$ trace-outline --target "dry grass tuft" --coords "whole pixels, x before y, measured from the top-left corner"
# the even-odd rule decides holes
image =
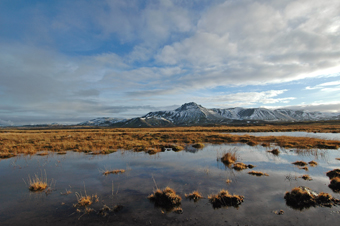
[[[325,174],[330,178],[328,179],[332,179],[336,177],[340,177],[340,169],[335,169],[331,171],[329,171]]]
[[[243,202],[244,198],[244,196],[236,195],[232,195],[226,190],[222,189],[218,194],[214,194],[207,197],[212,204],[214,208],[220,208],[224,206],[232,206],[237,207]]]
[[[298,161],[291,163],[298,166],[305,166],[308,164],[306,162],[302,161]]]
[[[91,195],[93,196],[87,195],[86,196],[86,192],[84,196],[80,193],[78,193],[76,192],[75,194],[77,198],[77,203],[73,206],[88,206],[92,204],[93,202],[97,202],[99,201],[99,197],[96,195]]]
[[[65,193],[60,192],[62,193],[59,194],[64,195],[68,195],[72,193],[72,191],[65,189],[66,190]]]
[[[266,173],[265,173],[258,171],[251,171],[247,173],[249,174],[257,176],[270,176]]]
[[[206,146],[202,143],[197,143],[191,146],[198,149],[200,148],[204,148]]]
[[[278,211],[274,211],[274,214],[279,215],[283,215],[284,213],[284,211],[282,209]]]
[[[181,202],[182,198],[178,195],[176,193],[173,188],[167,187],[166,188],[162,190],[158,189],[152,194],[148,196],[148,199],[153,202],[154,202],[156,206],[161,207],[167,209],[172,209],[177,206],[181,204]]]
[[[225,153],[222,157],[221,160],[224,164],[229,165],[233,163],[237,160],[236,153],[236,152],[229,152]]]
[[[314,167],[318,165],[319,164],[315,161],[311,161],[307,163],[312,167]]]
[[[162,151],[161,149],[151,148],[150,149],[146,151],[149,155],[153,155],[158,153]]]
[[[182,214],[183,213],[183,209],[180,207],[176,207],[171,211],[178,214]]]
[[[233,180],[227,179],[226,182],[228,184],[230,184],[232,181]]]
[[[0,152],[0,159],[4,159],[9,158],[16,156],[16,154],[7,152]]]
[[[194,200],[194,202],[196,202],[200,199],[204,197],[197,191],[193,191],[192,193],[186,194],[185,195],[186,198],[189,198],[189,200]]]
[[[241,162],[238,162],[233,165],[233,169],[238,170],[236,171],[240,171],[248,168],[254,168],[255,166],[250,164],[248,165],[245,164]]]
[[[114,174],[124,173],[126,171],[123,169],[118,169],[114,170],[105,170],[103,171],[103,175]]]
[[[280,151],[278,149],[274,149],[270,151],[266,151],[269,152],[277,156],[279,155]]]
[[[329,186],[334,192],[340,192],[340,177],[335,177],[331,179]]]
[[[309,168],[306,166],[302,167],[299,167],[299,169],[302,169],[306,171],[309,171]]]
[[[305,180],[311,181],[313,179],[307,174],[300,177],[301,178]]]
[[[33,192],[40,191],[41,191],[45,190],[48,186],[47,181],[47,176],[45,171],[45,176],[42,175],[42,172],[40,178],[36,173],[32,179],[29,175],[28,183],[28,187],[30,191],[35,191]]]
[[[322,192],[318,194],[314,192],[309,188],[302,186],[298,187],[293,188],[291,192],[286,192],[284,197],[286,201],[286,204],[296,209],[300,209],[307,208],[318,205],[321,206],[330,206],[336,204],[340,204],[340,200],[334,199],[330,194]]]

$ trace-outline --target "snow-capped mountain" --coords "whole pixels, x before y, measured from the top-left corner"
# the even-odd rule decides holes
[[[145,118],[149,118],[154,117],[163,119],[167,120],[176,125],[181,124],[185,125],[186,124],[205,123],[210,121],[214,121],[223,120],[224,118],[220,115],[212,110],[204,108],[204,107],[193,102],[189,103],[187,103],[178,108],[173,111],[165,111],[151,112],[142,117]]]
[[[315,120],[324,119],[332,117],[332,115],[324,113],[318,112],[307,112],[299,110],[281,109],[271,110],[263,108],[251,108],[247,109],[241,108],[230,108],[228,109],[211,109],[224,117],[235,120],[253,120],[276,121],[280,120],[285,121],[300,121]]]
[[[236,107],[238,108],[219,109],[215,108],[211,109],[204,108],[204,107],[193,102],[184,104],[180,107],[172,111],[164,111],[150,112],[144,116],[125,120],[113,118],[99,118],[78,124],[79,125],[105,126],[124,127],[146,127],[169,126],[205,125],[208,124],[226,124],[236,120],[241,121],[301,121],[322,120],[335,119],[340,117],[340,115],[320,112],[309,112],[300,110],[282,109],[271,110],[263,108],[244,108]]]

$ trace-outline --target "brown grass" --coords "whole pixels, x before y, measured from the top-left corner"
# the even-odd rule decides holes
[[[247,165],[241,162],[238,162],[233,165],[233,169],[238,170],[236,171],[240,171],[248,168],[252,168],[256,167],[252,165],[251,164]]]
[[[222,157],[221,160],[224,164],[229,165],[233,163],[237,160],[236,153],[236,152],[229,152],[225,153]]]
[[[36,175],[32,178],[29,178],[29,185],[28,189],[31,191],[42,191],[46,189],[47,187],[47,180],[43,178],[41,178]]]
[[[244,196],[236,195],[232,195],[226,190],[222,189],[218,194],[213,194],[208,196],[209,201],[211,202],[214,208],[219,208],[225,206],[231,206],[238,207],[243,202],[244,198]]]
[[[249,174],[257,176],[270,176],[266,173],[265,173],[258,171],[251,171],[247,173]]]
[[[328,171],[326,174],[329,178],[330,179],[332,179],[336,177],[340,177],[340,169],[333,169],[335,170]]]
[[[197,143],[191,146],[195,147],[193,148],[199,148],[197,149],[202,148],[203,148],[206,146],[202,143]]]
[[[308,164],[306,162],[302,161],[298,161],[291,163],[298,166],[305,166]]]
[[[320,124],[306,125],[276,125],[236,127],[225,126],[217,127],[186,127],[164,128],[114,128],[110,129],[106,128],[97,128],[79,129],[75,127],[70,129],[0,129],[0,158],[7,158],[12,157],[18,154],[34,154],[42,150],[57,152],[73,151],[97,154],[107,154],[115,151],[119,149],[127,150],[142,151],[146,152],[152,148],[159,149],[174,144],[179,147],[184,147],[191,144],[208,143],[218,144],[227,143],[271,143],[282,147],[306,149],[319,148],[334,149],[338,149],[340,145],[340,141],[311,138],[287,137],[275,137],[271,136],[265,137],[259,137],[244,135],[223,134],[222,132],[250,132],[273,131],[311,131],[330,132],[336,130],[340,130],[340,125],[318,125]]]
[[[309,171],[309,168],[306,166],[302,167],[299,167],[299,169],[302,169],[306,171]]]
[[[311,181],[313,179],[307,174],[304,175],[300,177],[305,180]]]
[[[233,180],[227,179],[226,182],[228,184],[230,184],[232,181]]]
[[[331,179],[329,186],[334,192],[340,192],[340,177],[335,177]]]
[[[189,199],[190,200],[194,200],[194,202],[196,202],[200,199],[204,197],[197,191],[193,191],[192,193],[186,194],[185,193],[185,197]]]
[[[180,207],[176,207],[171,211],[178,214],[182,214],[183,213],[183,209]]]
[[[16,154],[15,153],[3,152],[0,151],[0,159],[4,159],[9,158],[16,156]]]
[[[322,192],[318,194],[317,194],[306,187],[300,186],[301,187],[297,187],[293,188],[291,192],[286,192],[285,196],[284,197],[286,201],[286,204],[292,207],[293,208],[298,209],[309,208],[309,207],[318,205],[321,206],[329,206],[340,203],[340,200],[334,199],[330,194]]]
[[[28,183],[30,192],[31,191],[41,191],[45,190],[48,186],[47,181],[47,177],[45,172],[45,176],[41,175],[40,177],[36,174],[32,179],[29,175]]]
[[[148,196],[148,199],[153,202],[154,202],[156,206],[161,207],[167,209],[171,209],[171,210],[175,207],[181,204],[181,202],[182,198],[178,195],[176,194],[175,190],[169,187],[167,187],[162,190],[158,189],[152,194]]]
[[[92,204],[94,202],[98,202],[99,200],[98,196],[97,195],[93,195],[91,196],[86,194],[86,193],[85,191],[85,195],[80,194],[82,193],[77,193],[77,191],[75,194],[77,199],[77,203],[73,205],[76,207],[77,206],[88,206]]]
[[[126,171],[123,169],[117,169],[115,170],[104,170],[103,173],[105,175],[112,174],[116,174],[123,173]]]
[[[312,167],[314,167],[318,165],[319,164],[315,161],[311,161],[307,163]]]
[[[279,155],[280,151],[278,149],[274,149],[266,152],[269,152],[277,156]]]

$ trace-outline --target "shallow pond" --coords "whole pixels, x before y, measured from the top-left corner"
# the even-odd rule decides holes
[[[340,216],[340,207],[312,207],[308,209],[296,210],[286,205],[284,198],[284,193],[297,186],[306,186],[317,192],[326,192],[339,199],[340,194],[333,192],[328,186],[329,180],[325,173],[340,166],[340,161],[335,159],[340,157],[340,150],[311,150],[311,151],[280,149],[281,153],[276,156],[266,151],[274,149],[259,146],[251,147],[244,144],[235,144],[231,145],[208,145],[204,148],[199,150],[191,148],[186,151],[176,152],[168,151],[152,155],[127,151],[120,151],[107,155],[90,155],[82,153],[69,152],[65,155],[59,155],[52,153],[46,156],[20,156],[0,161],[0,225],[112,225],[112,223],[120,225],[316,225],[337,224]],[[172,187],[183,199],[181,206],[183,210],[183,214],[178,214],[155,207],[147,198],[156,188]],[[250,170],[236,171],[224,165],[218,158],[229,149],[235,151],[239,161],[257,166],[253,170],[265,172],[270,176],[258,177],[247,174]],[[232,207],[215,209],[206,197],[211,194],[217,194],[222,189],[227,189],[230,193],[244,196],[244,202],[237,208]],[[52,188],[52,192],[30,192],[26,184],[29,176],[45,174]],[[89,206],[95,210],[89,214],[84,213],[84,207],[73,207],[77,202],[76,193],[97,194],[99,201]],[[314,160],[319,164],[315,167],[309,167],[309,171],[302,170],[290,163],[299,160],[307,162]],[[98,213],[104,204],[112,208],[116,205],[123,205],[122,209],[117,212],[110,212],[106,217]],[[185,199],[185,195],[195,190],[201,192],[205,198],[195,202]],[[103,175],[103,169],[125,169],[126,173]],[[306,181],[299,177],[306,173],[312,177],[313,181]],[[284,215],[276,215],[274,211],[284,210]],[[233,181],[227,185],[226,179]],[[72,192],[66,196],[66,191]]]
[[[328,140],[339,140],[340,142],[340,133],[320,133],[300,132],[250,132],[246,133],[242,132],[237,132],[233,133],[229,133],[227,134],[244,135],[261,136],[283,136],[302,137],[306,137],[323,139]]]

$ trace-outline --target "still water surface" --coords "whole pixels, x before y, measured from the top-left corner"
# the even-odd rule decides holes
[[[283,136],[302,137],[306,137],[323,139],[330,140],[339,140],[340,142],[340,133],[318,133],[300,132],[253,132],[247,133],[241,132],[238,132],[234,133],[227,133],[229,134],[242,135],[249,134],[247,135],[258,136]]]
[[[52,154],[45,156],[20,156],[0,161],[0,225],[110,225],[114,224],[123,225],[316,225],[337,224],[340,216],[340,208],[313,207],[302,211],[293,209],[285,204],[284,193],[297,186],[306,186],[318,192],[326,192],[339,199],[340,195],[328,188],[329,180],[324,173],[340,166],[340,161],[335,159],[340,157],[340,150],[314,150],[298,153],[292,150],[278,148],[281,152],[278,157],[266,151],[275,148],[251,147],[241,143],[232,145],[208,145],[203,149],[178,152],[167,151],[153,155],[128,151],[120,151],[107,155],[89,155],[82,153],[69,152],[65,155]],[[160,188],[171,187],[183,198],[182,203],[183,214],[168,213],[161,209],[157,208],[146,198],[156,187]],[[221,189],[226,189],[231,193],[245,196],[244,201],[237,209],[233,207],[214,209],[207,198],[195,202],[185,199],[185,194],[197,190],[206,197],[210,194],[217,194]],[[239,161],[257,166],[253,170],[269,173],[269,177],[258,177],[247,174],[250,170],[236,171],[227,167],[216,159],[229,150],[236,151]],[[49,182],[54,179],[53,191],[49,194],[42,192],[30,192],[24,182],[28,180],[28,175],[46,173]],[[85,190],[88,195],[97,194],[100,201],[89,206],[96,211],[89,214],[78,213],[73,205],[76,201],[76,192],[85,194]],[[104,217],[98,213],[104,204],[110,207],[119,204],[124,206],[122,210]],[[309,161],[314,160],[318,162],[318,166],[309,168],[307,172],[291,164],[295,160]],[[104,176],[101,171],[105,169],[126,169],[125,173],[121,174]],[[308,173],[314,180],[306,181],[298,177]],[[272,212],[281,210],[285,210],[283,215],[277,215]],[[68,195],[62,195],[66,189],[73,192]],[[225,183],[227,179],[233,180],[230,184]]]

